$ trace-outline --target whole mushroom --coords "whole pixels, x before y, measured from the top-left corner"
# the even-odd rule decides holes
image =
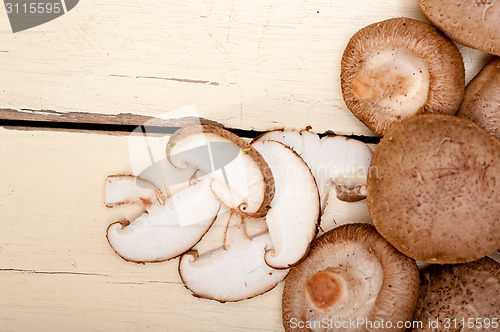
[[[431,22],[453,40],[461,44],[492,54],[500,56],[500,2],[496,0],[448,0],[445,2],[438,0],[418,0],[421,9]]]
[[[457,115],[468,119],[474,122],[500,140],[500,57],[493,57],[467,86],[465,92],[464,98]]]
[[[245,229],[245,223],[239,215],[233,214],[230,218],[226,231],[223,247],[200,255],[195,251],[189,251],[182,256],[179,262],[179,274],[185,286],[192,291],[195,296],[215,300],[221,302],[231,302],[243,300],[260,295],[270,290],[286,277],[288,269],[273,269],[267,265],[264,258],[267,250],[274,249],[268,232],[249,238]]]
[[[429,24],[407,18],[395,18],[369,25],[356,33],[350,40],[343,54],[341,65],[341,85],[343,97],[347,107],[356,117],[377,134],[382,136],[398,122],[413,115],[425,113],[434,113],[454,115],[457,111],[462,100],[465,86],[465,71],[462,57],[454,43]]]
[[[364,224],[350,224],[340,226],[322,235],[313,242],[309,256],[298,265],[292,268],[285,282],[282,304],[283,324],[286,331],[348,331],[371,330],[365,324],[379,324],[383,321],[394,328],[378,328],[376,331],[395,330],[396,322],[410,320],[418,296],[419,274],[416,262],[400,253],[378,234],[372,225]],[[351,321],[361,324],[352,326]]]
[[[476,260],[490,254],[500,247],[500,142],[477,125],[468,120],[453,116],[427,114],[410,118],[396,126],[384,136],[374,151],[367,183],[368,192],[367,205],[374,224],[380,234],[405,255],[427,263],[448,264],[461,263]]]
[[[448,265],[432,265],[422,271],[421,276],[420,296],[417,303],[413,319],[414,322],[420,322],[421,326],[417,326],[413,331],[436,331],[443,332],[452,330],[459,331],[500,331],[498,319],[500,315],[500,263],[486,257],[480,260],[464,264]]]

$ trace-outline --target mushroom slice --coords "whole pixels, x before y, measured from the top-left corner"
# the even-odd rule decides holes
[[[180,129],[170,138],[166,151],[168,160],[176,167],[180,168],[192,165],[214,178],[212,189],[221,202],[235,212],[250,217],[257,218],[265,216],[270,202],[274,195],[274,178],[263,157],[245,141],[239,137],[221,128],[205,125],[187,126]]]
[[[265,263],[264,257],[266,250],[272,249],[272,243],[268,232],[249,239],[245,230],[245,224],[237,214],[232,214],[226,232],[224,247],[198,256],[197,251],[190,251],[181,257],[179,265],[179,272],[183,282],[196,296],[216,300],[222,302],[231,302],[246,299],[260,295],[270,290],[286,277],[288,270],[277,270],[270,267]]]
[[[479,125],[495,137],[500,140],[500,57],[493,57],[467,86],[464,98],[457,115],[468,119]],[[500,26],[500,22],[497,24]],[[500,1],[499,6],[500,9]]]
[[[362,321],[377,324],[391,322],[394,328],[399,321],[406,321],[411,318],[418,296],[419,272],[415,261],[400,253],[378,234],[372,225],[362,224],[349,224],[340,226],[326,233],[314,241],[308,257],[298,265],[292,268],[285,282],[282,304],[283,324],[286,331],[295,331],[295,327],[305,327],[300,330],[325,331],[352,331],[369,330],[364,324],[353,327],[345,322],[353,321],[358,322]]]
[[[497,0],[477,0],[473,1],[453,0],[449,0],[445,2],[438,0],[418,0],[421,10],[435,26],[445,34],[458,43],[492,54],[500,56],[500,2]]]
[[[367,205],[374,224],[380,234],[405,255],[424,262],[442,264],[463,263],[481,258],[500,248],[500,142],[481,128],[468,120],[453,116],[427,114],[413,117],[404,121],[387,133],[377,146],[373,155],[371,167],[374,171],[369,174],[367,183],[368,187]]]
[[[316,236],[320,208],[318,190],[310,170],[304,161],[292,150],[279,142],[267,140],[261,140],[252,143],[252,147],[260,153],[267,162],[274,176],[276,193],[274,198],[270,203],[270,208],[266,217],[266,221],[274,249],[266,252],[265,259],[267,264],[274,268],[287,268],[301,260],[307,254],[311,240]]]
[[[220,207],[220,203],[213,194],[210,187],[212,179],[205,177],[195,184],[177,193],[169,198],[162,205],[155,202],[151,204],[143,204],[146,212],[132,222],[122,221],[111,224],[107,230],[107,238],[110,245],[120,257],[128,261],[139,262],[160,262],[176,257],[190,249],[197,243],[208,230],[216,218]],[[127,198],[127,202],[143,201],[141,197],[133,198],[134,192],[122,195]]]
[[[156,188],[152,183],[139,177],[123,174],[125,175],[116,175],[108,176],[105,182],[105,193],[104,202],[107,207],[112,207],[123,204],[130,203],[140,203],[147,207],[154,205],[163,205],[165,199],[160,189]]]
[[[280,142],[293,149],[304,160],[311,170],[317,184],[321,200],[321,206],[323,211],[327,204],[330,193],[334,188],[338,199],[351,202],[361,200],[366,198],[366,179],[371,159],[372,153],[371,149],[364,143],[353,139],[349,139],[341,136],[326,136],[320,139],[318,135],[306,131],[286,130],[274,130],[266,133],[259,137],[257,141],[264,140],[272,140]]]
[[[453,42],[445,37],[435,28],[428,24],[408,18],[395,18],[369,25],[356,33],[350,40],[344,52],[341,63],[341,85],[343,97],[347,107],[361,121],[377,134],[382,136],[388,130],[403,119],[422,113],[436,113],[452,115],[456,113],[462,100],[465,86],[465,70],[462,56]]]
[[[498,317],[500,317],[500,263],[486,257],[480,260],[464,264],[448,265],[432,265],[421,272],[420,289],[420,294],[412,320],[420,322],[421,327],[412,331],[447,331],[451,330],[443,324],[447,320],[456,318],[453,327],[457,331],[498,331]],[[466,324],[471,321],[475,323],[471,326]],[[432,324],[438,322],[440,324]]]

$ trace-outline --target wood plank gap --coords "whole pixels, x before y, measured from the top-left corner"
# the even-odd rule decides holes
[[[191,117],[178,118],[165,120],[165,119],[158,118],[127,113],[127,114],[110,115],[75,112],[63,113],[50,110],[26,110],[18,111],[11,109],[0,109],[0,126],[8,129],[17,130],[41,130],[75,132],[79,132],[114,135],[129,135],[140,126],[147,128],[148,135],[168,135],[172,134],[182,126],[196,124],[205,124],[222,127],[241,137],[253,139],[265,133],[264,131],[246,130],[235,128],[228,128],[217,122],[203,118]],[[343,135],[346,137],[356,139],[368,144],[378,144],[380,137],[357,135]],[[331,130],[323,133],[317,133],[322,137],[328,135],[336,135]],[[143,134],[140,130],[138,134]]]
[[[128,113],[112,114],[105,114],[81,112],[60,112],[52,110],[18,109],[0,108],[0,120],[9,120],[43,122],[47,122],[54,123],[58,122],[67,123],[90,124],[116,125],[137,127],[145,124],[162,127],[180,127],[185,125],[198,123],[222,126],[220,123],[206,119],[193,117],[173,118],[168,120],[155,117],[141,115]]]

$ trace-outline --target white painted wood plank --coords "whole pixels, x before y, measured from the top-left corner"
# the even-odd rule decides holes
[[[309,125],[317,132],[332,130],[340,134],[372,135],[370,131],[352,116],[344,104],[339,87],[340,59],[349,38],[359,29],[371,23],[393,17],[404,16],[425,20],[415,0],[363,0],[336,2],[324,0],[276,0],[272,1],[220,0],[154,1],[131,0],[126,2],[93,0],[80,2],[74,9],[58,19],[35,28],[14,34],[10,31],[4,7],[0,8],[0,31],[2,42],[0,48],[0,107],[19,109],[45,109],[66,112],[74,111],[109,114],[129,113],[158,116],[187,105],[196,104],[199,116],[219,122],[231,128],[266,130],[279,127],[304,128]],[[461,46],[469,80],[486,60],[485,54]]]
[[[227,331],[281,331],[281,285],[263,296],[237,303],[221,303],[194,298],[182,285],[155,281],[131,282],[114,281],[111,277],[99,276],[57,275],[7,272],[2,272],[0,289],[3,293],[0,302],[0,329],[5,332],[16,331],[72,331],[76,332],[99,331]]]
[[[127,262],[118,257],[108,245],[105,236],[107,225],[123,217],[131,218],[141,212],[137,207],[118,207],[108,210],[103,203],[103,184],[107,175],[132,171],[132,164],[137,164],[134,159],[143,151],[134,151],[138,145],[131,145],[126,136],[58,132],[16,131],[0,128],[0,175],[0,265],[0,331],[187,331],[194,330],[215,331],[277,331],[281,330],[281,299],[282,285],[265,295],[238,303],[222,303],[196,298],[183,286],[177,273],[177,259],[168,262],[142,265]],[[333,207],[332,212],[338,221],[364,221],[368,218],[364,202]],[[202,252],[221,246],[225,220],[219,219],[197,248]],[[151,141],[155,158],[164,150],[160,143]],[[131,146],[134,157],[129,156]]]

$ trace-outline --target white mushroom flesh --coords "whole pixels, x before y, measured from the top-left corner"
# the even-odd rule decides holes
[[[165,153],[166,145],[171,136],[166,135],[158,136],[156,134],[148,132],[149,128],[147,124],[144,126],[138,127],[134,130],[134,134],[128,136],[128,144],[131,167],[134,175],[147,180],[152,183],[163,192],[166,197],[170,196],[175,193],[187,187],[189,179],[197,169],[190,167],[180,169],[171,165],[166,158]],[[144,134],[143,130],[147,131]]]
[[[137,262],[153,262],[164,261],[180,255],[193,247],[209,229],[216,217],[220,208],[220,203],[210,189],[212,178],[204,177],[197,183],[168,198],[163,205],[157,204],[145,206],[146,212],[129,224],[121,222],[114,223],[109,226],[107,232],[107,238],[112,248],[125,260]],[[106,195],[116,198],[116,194],[109,191],[120,190],[121,187],[108,188]]]
[[[308,250],[310,242],[315,238],[319,216],[319,197],[316,184],[310,170],[304,161],[293,151],[281,143],[274,141],[264,141],[260,140],[251,144],[265,159],[272,171],[275,182],[275,195],[270,204],[270,209],[267,214],[266,220],[274,249],[267,252],[265,257],[267,264],[275,268],[287,268],[296,263],[304,257]]]
[[[288,130],[284,131],[276,130],[267,133],[261,136],[258,140],[272,140],[280,142],[290,147],[300,155],[310,168],[317,184],[321,200],[321,206],[323,211],[328,203],[329,194],[334,189],[338,198],[342,200],[349,200],[350,195],[357,196],[352,200],[358,200],[366,197],[366,179],[370,164],[372,153],[371,149],[363,142],[339,136],[327,136],[320,139],[318,135],[305,131]]]
[[[105,181],[105,191],[104,202],[107,207],[111,207],[128,203],[140,203],[147,206],[152,205],[162,205],[164,200],[162,192],[151,183],[140,178],[130,175],[118,175],[116,176],[109,176]]]
[[[197,296],[224,302],[238,301],[256,296],[264,293],[275,287],[288,274],[288,270],[277,270],[270,267],[265,263],[264,257],[266,250],[272,249],[272,243],[268,232],[249,239],[245,230],[245,224],[241,222],[241,216],[233,214],[228,225],[224,247],[198,256],[197,252],[188,252],[182,256],[179,265],[179,272],[185,285]]]
[[[212,187],[215,194],[227,207],[247,213],[258,211],[264,199],[265,191],[264,177],[259,167],[247,152],[242,150],[229,140],[212,133],[194,133],[176,141],[176,145],[170,148],[170,160],[174,166],[181,168],[191,165],[212,177],[214,181]]]

